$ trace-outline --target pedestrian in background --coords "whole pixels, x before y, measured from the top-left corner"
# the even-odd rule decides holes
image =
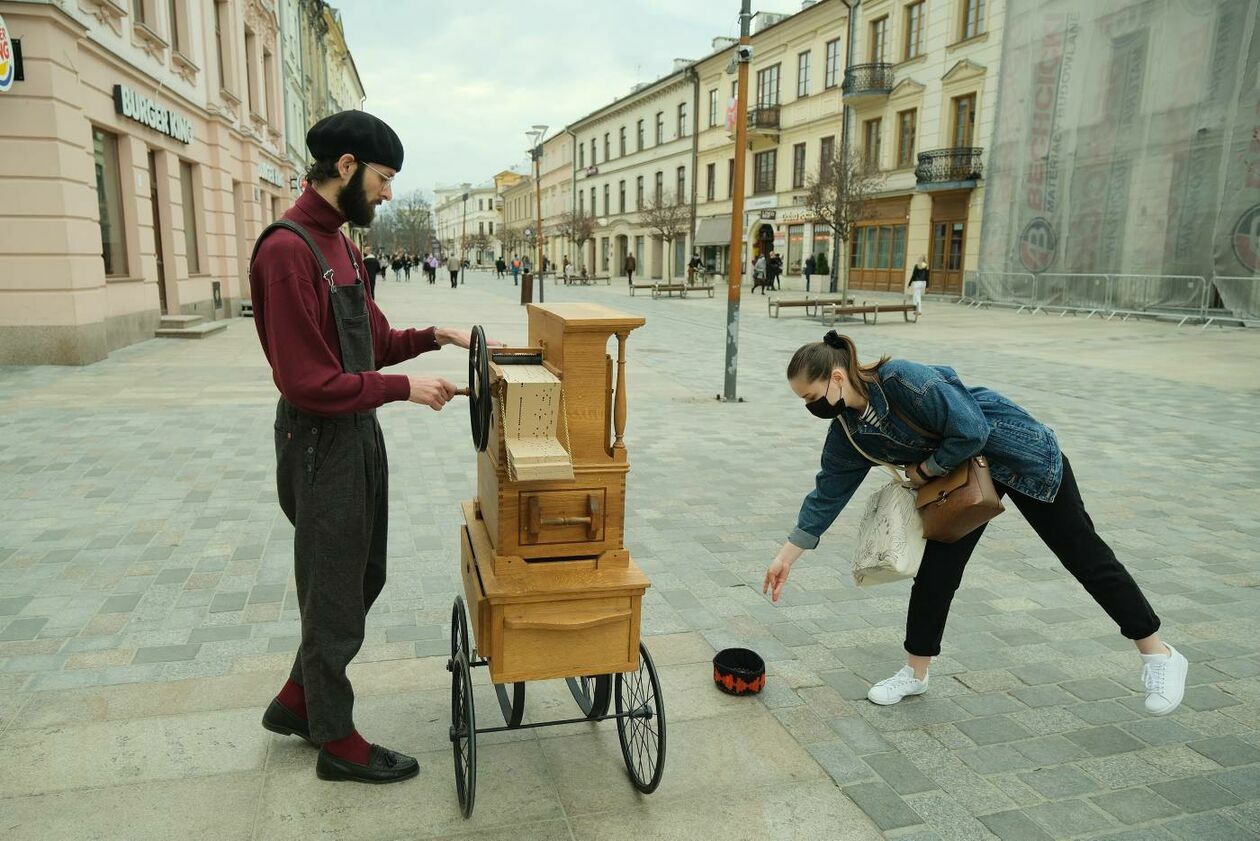
[[[571,273],[571,264],[569,259],[566,254],[562,259],[562,266],[561,271],[562,277],[567,286]]]
[[[912,269],[909,285],[909,289],[912,295],[912,299],[917,315],[922,316],[922,296],[928,285],[930,274],[926,257],[922,255]]]
[[[505,277],[506,263],[501,255],[496,258],[495,265],[498,279]]]
[[[1141,656],[1146,712],[1157,716],[1171,713],[1183,700],[1188,667],[1186,657],[1159,639],[1160,620],[1135,581],[1097,532],[1084,504],[1071,467],[1053,431],[1005,396],[983,387],[966,387],[952,369],[885,357],[871,364],[860,364],[852,338],[829,331],[822,340],[799,347],[786,368],[789,385],[809,413],[829,423],[815,488],[803,500],[796,526],[768,568],[762,589],[777,603],[794,562],[816,546],[855,493],[875,460],[903,466],[909,484],[918,488],[983,454],[998,494],[1009,498],[1044,544],[1136,646]],[[953,544],[928,539],[909,596],[905,641],[906,666],[869,688],[870,702],[886,706],[928,690],[930,659],[939,655],[950,605],[971,555],[987,526],[983,524]]]
[[[381,267],[380,262],[373,252],[372,246],[369,244],[364,246],[363,263],[366,275],[366,281],[370,295],[374,298],[377,278],[381,271]]]
[[[514,254],[511,263],[511,270],[515,286],[519,285],[519,277],[521,269],[521,262],[518,256]]]
[[[455,288],[458,284],[459,273],[461,268],[461,262],[458,256],[452,255],[447,262],[447,267],[450,274],[451,287]]]
[[[811,276],[815,273],[816,263],[812,254],[805,259],[803,269],[803,273],[805,281],[805,289],[808,293],[810,289],[810,282]]]
[[[626,256],[624,263],[624,271],[629,285],[633,285],[633,276],[637,268],[637,262],[634,254],[631,253]]]
[[[436,283],[436,274],[439,266],[439,262],[436,254],[430,254],[426,263],[428,270],[429,282],[431,285]]]
[[[406,282],[410,282],[410,276],[413,263],[413,260],[410,254],[404,254],[403,261],[403,268]]]
[[[402,262],[402,258],[400,252],[395,252],[392,256],[390,264],[391,268],[394,272],[395,282],[401,282]]]
[[[783,264],[782,257],[776,252],[771,252],[768,268],[768,278],[770,282],[770,286],[771,290],[780,288],[779,280],[782,274]]]

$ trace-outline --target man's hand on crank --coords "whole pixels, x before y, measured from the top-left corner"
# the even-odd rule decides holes
[[[455,385],[441,377],[422,377],[409,375],[410,387],[409,400],[429,407],[438,412],[455,396],[458,390]]]
[[[448,327],[440,327],[435,330],[435,337],[440,347],[449,344],[453,344],[461,348],[468,349],[471,343],[471,332]],[[489,347],[501,347],[505,346],[504,342],[488,338],[486,342]]]

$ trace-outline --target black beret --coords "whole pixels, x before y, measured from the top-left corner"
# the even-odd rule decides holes
[[[329,116],[317,122],[307,133],[306,140],[308,149],[315,160],[335,160],[348,153],[365,163],[375,163],[397,170],[401,169],[404,155],[403,146],[397,134],[383,121],[367,112],[356,110],[347,110]]]

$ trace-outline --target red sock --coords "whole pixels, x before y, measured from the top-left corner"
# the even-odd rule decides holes
[[[286,708],[303,719],[307,718],[305,695],[303,687],[290,679],[284,684],[276,699]]]
[[[361,765],[367,765],[369,760],[370,744],[354,729],[349,736],[324,743],[322,747],[334,756]]]

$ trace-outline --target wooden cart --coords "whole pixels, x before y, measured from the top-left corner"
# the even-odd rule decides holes
[[[640,604],[649,581],[624,548],[625,481],[629,466],[623,438],[627,415],[626,344],[629,334],[646,321],[594,304],[529,305],[527,348],[487,348],[481,327],[474,328],[470,359],[469,388],[473,436],[477,451],[477,500],[464,502],[460,541],[464,597],[454,600],[451,630],[452,715],[450,729],[458,797],[465,818],[473,811],[476,782],[476,736],[480,733],[614,719],[624,760],[634,787],[647,794],[655,790],[663,772],[666,742],[663,700],[657,672],[640,638]],[[565,678],[580,711],[580,717],[525,723],[525,682]],[[477,728],[472,688],[472,668],[487,667],[506,724],[502,727]],[[607,348],[616,336],[616,363]]]

